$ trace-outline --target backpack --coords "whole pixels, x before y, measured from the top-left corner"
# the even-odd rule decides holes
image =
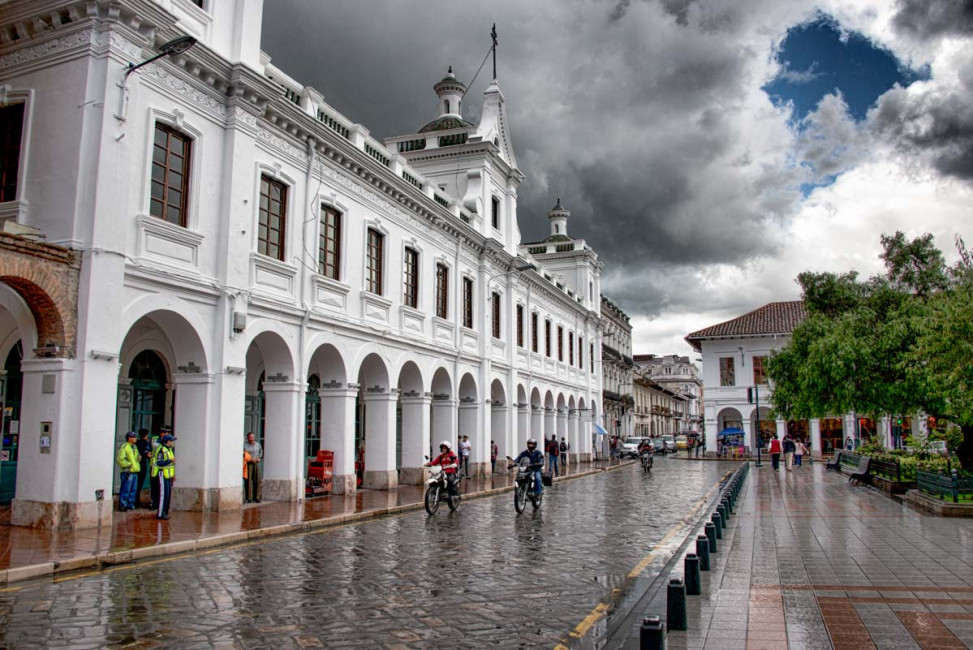
[[[561,441],[560,444],[560,451],[562,452],[566,452],[567,450],[567,445],[565,441]]]

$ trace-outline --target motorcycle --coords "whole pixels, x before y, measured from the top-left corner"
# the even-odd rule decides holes
[[[536,471],[543,468],[543,463],[533,465],[528,458],[523,458],[517,463],[512,463],[508,468],[518,467],[517,475],[515,481],[516,486],[514,492],[515,508],[518,514],[525,510],[528,499],[535,510],[541,506],[543,494],[537,492],[536,479]]]
[[[456,465],[441,466],[437,465],[430,466],[431,474],[428,480],[424,500],[425,509],[429,515],[434,515],[438,510],[440,502],[445,501],[451,511],[456,511],[461,500],[461,496],[455,484],[455,478],[452,482],[444,470],[450,467],[455,469]]]
[[[647,473],[651,471],[653,464],[653,456],[650,452],[643,451],[640,455],[641,464],[642,466],[643,472]]]

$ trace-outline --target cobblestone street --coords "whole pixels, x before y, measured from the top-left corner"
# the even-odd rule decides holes
[[[652,475],[645,476],[637,465],[548,487],[541,511],[515,515],[511,493],[463,503],[456,514],[444,509],[432,517],[416,512],[172,559],[161,559],[93,574],[25,584],[0,593],[0,647],[219,647],[234,648],[351,647],[415,647],[554,646],[625,583],[632,570],[644,565],[646,574],[658,571],[664,560],[643,562],[654,546],[675,536],[668,534],[733,465],[657,459]]]

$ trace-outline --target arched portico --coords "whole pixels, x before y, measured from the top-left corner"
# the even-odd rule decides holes
[[[329,343],[321,343],[313,350],[308,365],[308,377],[318,377],[319,383],[317,391],[320,408],[319,434],[320,438],[320,449],[333,452],[333,472],[331,492],[337,494],[354,493],[357,488],[354,445],[355,437],[356,406],[358,398],[358,389],[348,385],[345,361],[337,348]],[[306,414],[305,419],[305,445],[307,446],[309,420]],[[312,447],[306,447],[305,452],[306,460],[310,459]],[[307,464],[302,468],[307,471]]]
[[[399,470],[398,479],[399,483],[417,485],[423,482],[423,465],[430,446],[431,416],[430,406],[432,402],[431,396],[425,393],[422,375],[418,365],[412,361],[407,361],[400,370],[398,379],[399,423],[397,430],[397,466]]]
[[[518,384],[517,389],[517,436],[515,449],[518,453],[522,450],[526,448],[526,441],[530,433],[530,403],[528,402],[526,389],[523,384]]]
[[[432,429],[432,437],[431,446],[428,452],[431,458],[438,453],[439,444],[444,441],[449,442],[453,451],[457,451],[457,427],[458,423],[457,410],[457,401],[454,395],[452,379],[446,367],[439,367],[434,373],[431,387],[432,397],[431,413]]]
[[[459,414],[458,423],[460,436],[468,436],[472,445],[470,463],[470,474],[474,476],[483,474],[486,466],[484,460],[483,438],[480,428],[480,403],[476,381],[471,373],[467,373],[462,376],[459,386]]]
[[[530,403],[531,415],[530,433],[529,438],[535,440],[540,448],[542,448],[543,442],[543,418],[544,414],[540,391],[536,386],[531,390],[531,399]]]

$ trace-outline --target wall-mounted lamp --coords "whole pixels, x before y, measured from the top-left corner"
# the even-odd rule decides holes
[[[124,75],[121,81],[117,84],[121,91],[119,109],[115,116],[119,121],[125,122],[127,116],[128,95],[127,80],[130,74],[142,67],[163,57],[181,54],[193,47],[197,42],[196,38],[188,35],[175,38],[162,44],[159,48],[160,53],[137,64],[131,62],[126,66]]]

